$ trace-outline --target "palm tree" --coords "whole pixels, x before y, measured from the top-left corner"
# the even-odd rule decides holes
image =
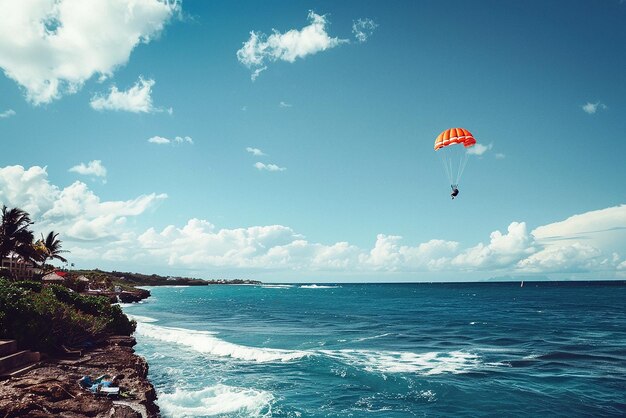
[[[15,254],[25,259],[30,259],[33,254],[32,241],[33,243],[33,233],[29,228],[32,222],[28,213],[18,208],[8,209],[4,204],[1,211],[0,228],[0,261],[10,255]]]
[[[40,255],[39,261],[41,261],[41,268],[43,269],[47,261],[50,260],[57,259],[63,262],[68,262],[61,254],[69,251],[61,250],[61,246],[62,240],[57,239],[58,233],[54,233],[52,230],[45,238],[41,233],[41,239],[37,241],[34,245],[36,252]]]

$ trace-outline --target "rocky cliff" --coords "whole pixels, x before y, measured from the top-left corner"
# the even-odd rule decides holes
[[[49,417],[54,416],[77,417],[159,417],[159,407],[155,404],[156,396],[154,388],[147,379],[148,366],[145,360],[134,353],[135,338],[131,337],[113,336],[100,346],[84,352],[81,356],[73,359],[49,359],[42,361],[38,367],[18,377],[0,381],[0,417]],[[83,376],[97,377],[104,374],[123,376],[118,383],[124,396],[110,398],[94,394],[80,387],[77,382]]]

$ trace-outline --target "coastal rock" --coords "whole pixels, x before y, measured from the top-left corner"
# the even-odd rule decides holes
[[[133,291],[123,291],[117,294],[120,302],[125,303],[134,303],[147,298],[150,296],[150,291],[143,289],[133,289]]]
[[[137,302],[141,300],[140,296],[130,292],[120,292],[118,295],[120,302],[125,303],[132,303]]]
[[[40,366],[20,376],[0,382],[0,417],[48,417],[53,416],[76,417],[114,417],[118,418],[159,417],[159,408],[155,403],[157,393],[147,379],[148,366],[145,360],[135,354],[132,348],[135,342],[133,337],[112,337],[106,344],[90,351],[80,358],[73,360],[47,359]],[[126,397],[119,399],[111,399],[101,396],[97,396],[79,386],[77,381],[84,376],[96,377],[104,374],[121,376],[118,384]]]

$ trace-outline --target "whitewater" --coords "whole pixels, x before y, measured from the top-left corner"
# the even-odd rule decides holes
[[[517,283],[487,284],[350,284],[326,285],[299,284],[149,288],[153,296],[141,304],[123,305],[125,312],[137,322],[137,352],[148,360],[151,380],[157,390],[159,407],[165,417],[366,417],[531,415],[536,416],[623,416],[626,412],[624,393],[626,386],[626,285],[615,283],[603,284],[565,283],[528,283],[521,289]]]

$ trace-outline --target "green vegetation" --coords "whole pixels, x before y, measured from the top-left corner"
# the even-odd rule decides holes
[[[39,264],[42,271],[45,271],[47,261],[56,259],[66,263],[68,261],[61,254],[67,252],[61,249],[62,241],[57,238],[59,234],[52,231],[45,236],[42,234],[40,240],[34,241],[34,235],[30,228],[33,223],[28,213],[18,208],[12,208],[10,209],[3,205],[0,211],[0,261],[7,257],[16,258],[35,265]],[[6,276],[11,276],[10,272],[3,271],[2,274]]]
[[[90,279],[92,286],[104,289],[109,289],[113,286],[119,286],[123,289],[130,289],[134,286],[152,286],[175,285],[201,286],[213,284],[259,284],[259,281],[243,279],[238,279],[220,280],[218,279],[208,280],[183,277],[162,276],[154,274],[149,275],[138,273],[111,271],[113,272],[108,272],[97,269],[93,270],[73,270],[73,273],[83,275]]]
[[[134,331],[136,324],[125,316],[119,306],[110,304],[107,298],[80,295],[60,285],[43,287],[37,282],[12,282],[0,277],[0,338],[17,340],[21,347],[52,353],[62,350],[62,346],[71,347],[79,347],[94,344],[108,335],[129,335]]]

